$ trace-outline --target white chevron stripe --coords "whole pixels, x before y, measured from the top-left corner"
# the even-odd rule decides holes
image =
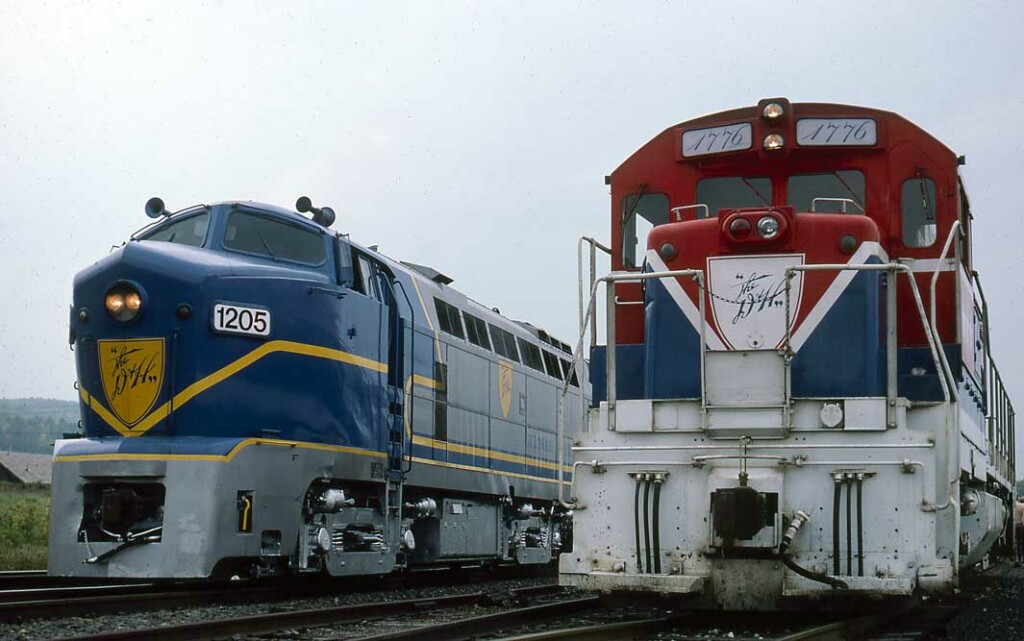
[[[791,340],[791,348],[795,353],[800,349],[838,299],[842,293],[853,279],[859,272],[852,270],[839,271],[835,279],[827,289],[798,328],[793,333]],[[888,257],[886,253],[877,242],[863,242],[847,263],[847,265],[860,265],[865,264],[870,256],[878,256],[883,262],[888,262]]]
[[[700,312],[688,295],[683,289],[676,278],[663,278],[659,280],[679,307],[699,335],[700,329]],[[706,323],[705,339],[708,348],[712,350],[723,350],[728,349],[715,332],[711,323]],[[670,271],[655,250],[648,250],[647,261],[655,272]]]

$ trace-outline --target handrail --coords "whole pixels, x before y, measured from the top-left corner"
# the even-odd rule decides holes
[[[931,281],[930,290],[930,301],[931,323],[932,330],[941,347],[942,343],[938,330],[936,316],[936,287],[940,271],[941,264],[948,254],[951,245],[958,232],[962,233],[961,221],[957,220],[952,224],[941,254],[937,260],[935,269]],[[943,366],[944,373],[948,378],[949,384],[955,388],[956,383],[947,359],[944,350],[940,348],[940,354]]]
[[[614,286],[615,282],[646,280],[688,276],[696,281],[703,292],[703,271],[698,269],[658,272],[613,272],[595,280],[592,286],[586,312],[581,321],[579,337],[574,351],[576,355],[565,377],[559,399],[557,416],[558,470],[558,501],[561,506],[568,509],[578,508],[578,504],[565,501],[564,494],[564,484],[561,477],[563,473],[565,450],[562,444],[564,439],[564,402],[570,386],[571,377],[581,356],[586,334],[586,323],[592,318],[595,308],[595,299],[602,282],[608,287],[607,296],[609,301],[614,301]],[[608,303],[607,308],[607,318],[606,363],[605,367],[609,429],[614,429],[616,393],[615,384],[615,305]],[[705,324],[704,296],[701,294],[699,308],[701,318],[700,337],[702,347],[701,352],[701,386],[703,397],[705,352],[704,345],[706,339]],[[586,420],[586,411],[580,417],[583,424]],[[581,399],[583,395],[581,387]]]
[[[847,213],[846,204],[848,203],[859,209],[861,214],[865,214],[865,208],[855,201],[851,199],[845,198],[818,197],[811,200],[811,212],[816,213],[815,205],[819,202],[837,202],[843,204],[842,213]]]
[[[682,211],[692,209],[703,209],[704,213],[704,218],[710,218],[709,208],[705,203],[699,203],[694,205],[680,206],[671,208],[670,212],[676,215],[676,222],[682,222]]]
[[[786,286],[785,291],[785,339],[784,346],[787,354],[791,354],[791,281],[796,272],[825,271],[890,271],[903,273],[907,275],[926,337],[932,354],[937,374],[942,367],[940,360],[941,350],[935,345],[938,338],[937,332],[933,333],[933,328],[929,326],[923,303],[912,270],[908,265],[901,263],[887,263],[883,264],[850,265],[846,264],[829,264],[799,265],[788,267],[785,273]],[[950,380],[942,376],[942,389],[945,402],[949,403],[953,392],[950,388]],[[895,354],[889,354],[886,358],[895,358]]]

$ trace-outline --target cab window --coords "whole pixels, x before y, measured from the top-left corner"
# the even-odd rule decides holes
[[[636,268],[640,266],[646,253],[647,241],[647,235],[654,226],[664,224],[669,221],[669,203],[668,196],[664,194],[631,194],[622,200],[622,215],[623,243],[622,252],[624,265],[628,268]]]
[[[236,211],[232,213],[228,221],[223,244],[225,248],[233,251],[265,257],[276,261],[280,260],[315,266],[324,264],[326,253],[323,237],[319,234],[285,222],[268,217],[249,213]]]
[[[141,240],[148,240],[174,243],[199,247],[203,246],[209,224],[209,212],[203,212],[186,218],[175,220],[166,225],[160,227],[147,235],[140,237]]]
[[[935,205],[936,201],[936,192],[935,183],[930,178],[916,177],[905,181],[902,185],[901,194],[902,233],[904,247],[917,248],[929,247],[935,243],[937,234]]]
[[[788,204],[798,212],[839,213],[849,213],[858,214],[864,212],[865,190],[865,180],[862,172],[855,170],[843,170],[834,172],[793,175],[789,178],[787,188]]]
[[[771,180],[766,177],[717,177],[703,179],[697,182],[696,197],[696,203],[707,206],[708,216],[716,217],[721,209],[733,209],[755,207],[766,207],[772,205],[772,191]],[[701,209],[697,209],[697,217],[703,217],[705,212]]]

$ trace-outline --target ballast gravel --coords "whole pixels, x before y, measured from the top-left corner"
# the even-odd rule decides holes
[[[433,598],[481,591],[489,593],[501,594],[515,589],[550,584],[553,578],[531,578],[480,582],[478,577],[474,577],[473,582],[439,587],[379,590],[373,585],[374,579],[364,579],[367,591],[332,595],[328,597],[300,599],[267,603],[182,608],[142,612],[129,612],[91,617],[73,617],[31,620],[17,624],[0,624],[0,641],[39,641],[127,630],[133,630],[221,619],[233,619],[255,615],[294,610],[317,609],[386,601]],[[268,639],[304,639],[312,637],[308,631],[286,630],[253,638]],[[240,640],[248,637],[236,637]]]

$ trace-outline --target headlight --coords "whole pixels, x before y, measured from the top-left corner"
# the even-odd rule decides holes
[[[764,216],[757,221],[757,229],[759,234],[762,238],[769,239],[773,238],[778,235],[780,227],[779,221],[775,218],[771,216]]]
[[[766,136],[763,143],[764,149],[768,151],[775,151],[783,148],[784,144],[784,139],[780,134],[772,133]]]
[[[136,318],[142,308],[142,299],[140,294],[132,285],[122,283],[114,286],[107,293],[104,300],[104,306],[109,316],[117,322],[129,322]]]
[[[780,118],[784,113],[784,109],[781,104],[772,102],[765,105],[762,114],[763,118],[769,121],[774,121]]]

